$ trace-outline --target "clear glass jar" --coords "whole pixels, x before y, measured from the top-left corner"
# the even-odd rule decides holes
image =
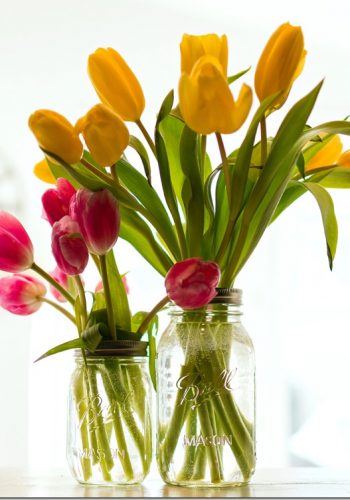
[[[241,291],[236,289],[218,289],[218,295],[205,308],[185,311],[170,305],[170,323],[160,339],[157,351],[157,397],[158,401],[157,446],[157,462],[162,479],[169,484],[185,486],[238,486],[248,482],[255,469],[255,368],[254,351],[251,339],[241,323]]]
[[[72,375],[68,401],[67,446],[67,459],[72,475],[82,484],[116,485],[141,483],[148,473],[152,458],[151,403],[151,388],[146,357],[125,357],[109,355],[97,356],[90,355],[86,357],[86,365],[80,351],[76,351],[76,366]]]

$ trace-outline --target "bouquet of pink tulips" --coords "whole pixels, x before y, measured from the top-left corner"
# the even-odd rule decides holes
[[[144,476],[149,468],[151,456],[150,417],[144,392],[147,383],[139,366],[124,366],[118,357],[107,358],[97,366],[89,358],[107,349],[115,353],[134,353],[141,356],[146,354],[147,343],[140,340],[150,322],[143,323],[147,313],[140,311],[132,317],[129,309],[125,276],[121,276],[114,258],[113,249],[119,234],[120,218],[117,200],[108,190],[94,192],[84,188],[77,190],[66,179],[60,178],[57,182],[56,188],[47,190],[42,196],[43,216],[52,226],[51,249],[57,265],[53,273],[48,273],[35,262],[32,242],[26,231],[18,220],[9,213],[0,212],[0,269],[13,274],[0,279],[0,305],[11,313],[26,316],[37,311],[43,303],[51,305],[77,326],[77,338],[54,347],[44,354],[39,359],[70,349],[77,349],[81,354],[82,361],[74,373],[72,381],[73,391],[72,405],[76,408],[82,449],[80,463],[76,466],[82,474],[76,473],[84,481],[89,481],[93,474],[93,466],[100,468],[104,480],[113,481],[112,472],[120,463],[127,482],[138,482],[138,475]],[[87,266],[90,255],[102,278],[93,294],[92,306],[87,306],[86,293],[81,275]],[[124,433],[124,424],[132,443],[137,449],[143,472],[134,471]],[[111,432],[107,424],[111,419],[114,425],[116,444],[124,453],[113,458],[111,451]],[[102,395],[102,391],[107,394],[109,413],[103,420]],[[48,283],[55,300],[46,297],[47,290],[43,281],[28,273],[35,272]],[[147,331],[152,339],[155,321]],[[71,311],[64,306],[65,301],[72,307]],[[138,416],[134,417],[134,407],[138,409]],[[154,364],[154,353],[150,357]],[[154,368],[150,370],[154,378]],[[143,428],[147,435],[142,436]]]

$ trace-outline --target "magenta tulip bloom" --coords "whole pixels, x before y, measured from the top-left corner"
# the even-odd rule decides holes
[[[113,247],[117,240],[119,234],[120,220],[118,205],[117,201],[110,191],[106,189],[94,192],[84,188],[81,188],[71,202],[70,213],[71,217],[78,223],[81,233],[90,252],[97,255],[104,255]]]
[[[77,192],[70,182],[63,178],[59,178],[56,182],[56,188],[46,190],[42,197],[43,212],[43,216],[51,225],[51,226],[65,216],[69,214],[69,207],[72,196]]]
[[[34,260],[33,253],[33,245],[27,233],[20,222],[12,215],[4,211],[0,211],[0,270],[14,273],[23,271],[30,268],[32,265]]]
[[[68,216],[64,216],[60,221],[54,223],[52,230],[52,251],[58,266],[63,272],[69,275],[76,275],[82,273],[87,265],[89,256],[87,247],[80,233],[78,224]]]
[[[69,279],[68,275],[64,272],[57,266],[56,267],[50,274],[50,276],[64,288],[68,291],[69,283]],[[50,286],[50,291],[57,301],[62,302],[66,302],[65,298],[56,288],[51,285]]]
[[[6,277],[0,279],[0,306],[13,314],[22,315],[29,315],[37,311],[40,307],[42,303],[41,299],[46,293],[46,288],[42,282],[31,276],[23,274],[14,274],[14,275]]]
[[[176,263],[168,272],[165,278],[165,285],[168,297],[180,307],[187,309],[193,309],[202,307],[210,302],[217,295],[216,288],[220,279],[220,271],[219,267],[215,262],[209,261],[204,261],[199,258],[190,258],[183,261]]]

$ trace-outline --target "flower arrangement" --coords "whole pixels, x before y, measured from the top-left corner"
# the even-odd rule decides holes
[[[106,328],[112,339],[136,338],[148,330],[150,369],[154,383],[155,338],[153,334],[156,314],[171,300],[184,309],[199,312],[216,296],[218,288],[231,288],[269,225],[305,192],[311,193],[321,210],[329,264],[332,269],[337,244],[337,222],[331,197],[326,188],[350,187],[350,153],[343,150],[338,134],[350,134],[350,124],[345,120],[331,121],[312,127],[308,121],[322,86],[322,82],[290,108],[273,137],[268,133],[269,117],[285,105],[295,80],[301,75],[306,56],[302,29],[285,23],[273,33],[263,51],[256,67],[254,85],[259,103],[251,119],[243,140],[234,151],[226,152],[223,135],[235,133],[246,122],[252,107],[254,91],[243,83],[236,99],[230,87],[247,74],[247,69],[230,76],[228,65],[228,42],[225,35],[184,36],[181,43],[181,72],[178,88],[178,105],[172,90],[167,94],[156,117],[154,134],[150,134],[141,119],[145,106],[145,98],[139,81],[120,54],[112,48],[100,48],[88,57],[88,74],[100,101],[73,125],[65,117],[51,110],[38,110],[29,117],[29,125],[45,157],[33,170],[38,178],[57,185],[43,195],[44,216],[52,225],[52,248],[59,270],[51,278],[34,263],[31,243],[23,228],[8,214],[2,214],[0,268],[15,273],[31,268],[50,282],[59,294],[75,306],[80,338],[65,346],[96,349]],[[143,313],[136,329],[131,315],[121,277],[116,266],[112,250],[118,234],[132,245],[156,271],[165,277],[166,296],[147,314]],[[223,426],[235,439],[231,448],[245,481],[254,466],[253,430],[230,393],[213,403],[213,409],[206,422],[208,429]],[[34,312],[44,299],[44,286],[20,274],[12,278],[4,278],[1,288],[2,304],[10,310]],[[106,314],[101,322],[89,327],[94,308],[87,312],[83,287],[79,276],[87,264],[90,253],[101,273],[103,284],[102,301]],[[162,429],[159,453],[162,468],[169,466],[181,429],[188,421],[189,410],[180,404],[175,407],[166,429]],[[225,360],[207,338],[212,354],[206,357],[207,374],[200,373],[190,348],[186,352],[184,369],[198,377],[216,378],[225,368]],[[221,161],[214,167],[207,151],[207,142],[212,136],[216,141]],[[209,454],[207,458],[214,483],[220,481],[218,458]],[[127,158],[127,148],[135,150],[140,160],[139,165],[133,166]],[[130,135],[126,122],[136,123],[142,138]],[[66,290],[73,275],[77,288],[77,298]]]

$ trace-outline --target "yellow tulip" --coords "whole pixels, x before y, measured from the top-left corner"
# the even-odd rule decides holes
[[[63,116],[53,111],[47,110],[39,110],[30,115],[28,124],[30,128],[37,140],[41,148],[57,155],[67,163],[71,164],[76,163],[80,160],[83,152],[83,146],[78,136],[70,122]]]
[[[273,34],[270,38],[262,53],[257,66],[255,76],[255,90],[260,102],[278,92],[283,92],[273,104],[273,108],[277,109],[283,105],[287,98],[294,81],[300,74],[304,65],[306,54],[304,47],[304,40],[302,31],[300,27],[291,26],[288,22],[280,26]]]
[[[88,71],[90,79],[98,95],[102,102],[112,108],[123,120],[135,122],[139,121],[145,106],[145,101],[142,89],[139,82],[134,74],[127,64],[117,51],[111,48],[100,48],[88,57]]]
[[[33,171],[36,177],[41,180],[47,183],[52,184],[56,184],[56,179],[53,175],[51,171],[47,162],[46,158],[44,158],[44,159],[37,163],[34,167]]]
[[[214,132],[225,133],[230,133],[240,128],[248,115],[252,102],[252,93],[251,88],[244,84],[241,89],[238,99],[235,101],[227,83],[227,79],[224,73],[220,63],[215,57],[207,55],[201,57],[194,66],[190,75],[183,71],[179,84],[179,104],[182,115],[186,123],[190,128],[198,133],[205,134],[209,134]]]
[[[181,59],[181,71],[190,74],[196,62],[204,55],[210,55],[216,58],[220,63],[224,73],[227,77],[228,51],[228,44],[226,34],[221,37],[215,34],[211,34],[199,36],[190,35],[184,34],[180,45]]]
[[[123,121],[111,110],[106,106],[102,104],[97,104],[83,117],[79,119],[75,127],[76,132],[82,134],[86,144],[94,159],[102,166],[110,166],[118,161],[129,142],[129,132]]]
[[[309,172],[310,171],[324,166],[336,164],[342,150],[342,143],[338,135],[336,135],[328,142],[307,162],[305,166],[305,171]]]
[[[350,150],[347,150],[343,152],[338,159],[337,162],[338,165],[344,167],[350,167]]]

